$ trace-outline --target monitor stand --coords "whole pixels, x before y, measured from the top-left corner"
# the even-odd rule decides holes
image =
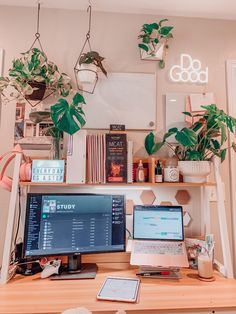
[[[52,276],[49,278],[52,280],[62,280],[83,279],[94,279],[96,276],[97,268],[98,270],[97,264],[93,263],[81,263],[81,254],[75,254],[73,255],[69,255],[68,258],[68,265],[66,269],[64,269],[62,273],[58,275]]]

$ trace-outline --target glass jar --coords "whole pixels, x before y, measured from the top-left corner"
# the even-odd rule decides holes
[[[57,160],[61,159],[61,149],[60,145],[61,145],[60,141],[60,137],[52,137],[51,140],[51,145],[49,155],[49,159]]]

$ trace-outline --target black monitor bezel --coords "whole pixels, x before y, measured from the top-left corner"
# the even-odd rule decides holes
[[[90,193],[27,193],[27,198],[25,214],[24,229],[23,251],[23,254],[25,258],[32,258],[46,256],[61,256],[78,255],[93,254],[110,253],[125,252],[126,250],[126,199],[124,194],[110,194]],[[34,196],[43,195],[58,195],[62,196],[71,195],[87,195],[107,196],[122,196],[124,200],[124,206],[123,210],[124,218],[124,236],[123,234],[124,242],[124,247],[123,249],[108,251],[110,250],[101,251],[97,252],[93,251],[80,252],[76,251],[77,252],[71,252],[73,251],[68,252],[49,254],[41,255],[43,254],[37,255],[38,254],[32,255],[26,255],[26,241],[27,243],[26,236],[26,230],[29,212],[29,207],[30,197],[36,195]]]
[[[183,207],[179,205],[135,205],[133,211],[133,239],[136,240],[150,240],[159,241],[176,242],[180,242],[184,241],[185,235],[184,237],[184,233],[183,214]],[[146,209],[150,208],[150,210],[157,210],[161,208],[180,208],[181,210],[182,229],[182,235],[183,235],[182,239],[171,239],[153,238],[145,238],[135,237],[135,232],[134,228],[135,224],[135,211],[138,210],[139,207],[148,208]]]

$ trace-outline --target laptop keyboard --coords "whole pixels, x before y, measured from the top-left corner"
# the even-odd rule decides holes
[[[144,242],[146,243],[139,242],[135,242],[134,245],[134,253],[145,254],[154,254],[173,255],[183,255],[183,250],[182,243],[158,243],[160,242],[155,243],[151,242],[153,243]]]

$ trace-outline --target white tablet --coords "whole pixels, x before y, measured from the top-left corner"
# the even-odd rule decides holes
[[[140,280],[136,278],[114,277],[107,277],[97,295],[97,299],[104,300],[118,301],[129,302],[136,302],[138,294],[140,284]]]

